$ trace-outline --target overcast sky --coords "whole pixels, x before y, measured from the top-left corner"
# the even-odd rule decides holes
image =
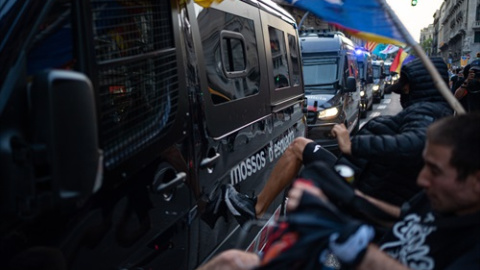
[[[430,24],[433,24],[433,15],[438,8],[439,10],[441,3],[445,0],[418,0],[417,6],[411,6],[411,0],[386,0],[389,5],[395,12],[412,36],[414,40],[419,41],[420,35],[420,30],[426,27]]]

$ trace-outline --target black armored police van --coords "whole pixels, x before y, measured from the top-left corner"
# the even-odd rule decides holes
[[[356,49],[357,60],[359,73],[359,77],[361,82],[361,89],[359,94],[360,96],[360,117],[364,119],[367,115],[367,111],[372,110],[373,106],[373,71],[371,59],[371,56],[369,52],[363,49]]]
[[[338,147],[336,139],[329,133],[335,124],[345,124],[351,134],[355,133],[359,127],[359,102],[360,82],[354,43],[341,32],[333,33],[303,33],[300,38],[306,99],[307,99],[307,136],[319,143],[326,148],[335,152]]]
[[[58,0],[36,1],[5,0],[0,7],[0,200],[0,258],[4,267],[15,269],[27,269],[29,265],[42,263],[45,269],[135,269],[193,269],[221,250],[234,247],[253,250],[261,247],[266,231],[252,231],[239,241],[241,228],[230,212],[206,223],[203,217],[227,184],[250,196],[258,195],[276,161],[294,138],[305,134],[303,81],[296,23],[290,15],[269,0],[219,1],[208,6],[207,1],[155,0]],[[269,210],[268,217],[281,214],[285,196],[279,196]]]
[[[374,80],[373,89],[373,97],[374,103],[380,103],[381,99],[383,99],[385,94],[385,80],[386,76],[385,72],[384,61],[380,59],[376,59],[378,60],[372,60],[373,76],[373,82]]]

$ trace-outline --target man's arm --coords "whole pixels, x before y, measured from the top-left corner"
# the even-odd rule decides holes
[[[378,270],[382,269],[397,270],[408,270],[409,268],[399,262],[391,257],[387,254],[382,251],[376,246],[374,244],[370,244],[368,247],[364,257],[360,263],[356,268],[358,270]]]
[[[401,211],[400,207],[396,206],[367,195],[358,190],[355,190],[356,195],[362,197],[385,212],[394,217],[399,218],[400,216]]]
[[[347,128],[346,128],[344,124],[336,124],[332,129],[331,134],[335,137],[337,138],[337,143],[338,141],[339,148],[343,154],[350,155],[351,155],[351,144],[350,135]]]

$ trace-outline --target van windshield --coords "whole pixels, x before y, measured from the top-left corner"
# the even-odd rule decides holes
[[[373,66],[373,78],[376,79],[380,78],[381,74],[381,66]]]
[[[335,83],[338,79],[338,58],[336,57],[327,58],[303,59],[303,71],[304,83],[306,86],[331,84]]]
[[[384,73],[387,75],[390,75],[390,67],[392,66],[388,65],[385,65]]]

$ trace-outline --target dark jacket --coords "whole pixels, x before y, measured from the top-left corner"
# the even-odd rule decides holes
[[[362,129],[352,139],[352,156],[348,159],[361,169],[357,171],[355,184],[362,192],[397,205],[401,204],[419,191],[416,181],[417,176],[423,165],[422,152],[425,144],[427,127],[435,121],[443,117],[454,114],[452,110],[436,88],[428,72],[418,58],[401,68],[402,76],[406,76],[410,85],[410,92],[408,101],[404,105],[404,109],[395,116],[383,116],[375,118],[366,123]],[[441,58],[433,58],[432,61],[444,79],[448,84],[448,74],[447,67]]]

